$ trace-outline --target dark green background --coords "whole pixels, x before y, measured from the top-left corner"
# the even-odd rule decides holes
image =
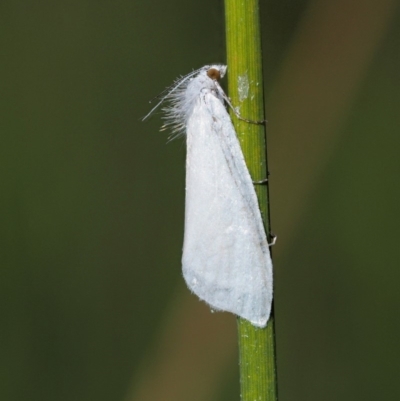
[[[223,4],[215,1],[189,2],[88,1],[3,1],[0,5],[1,140],[0,301],[0,399],[5,401],[124,400],[165,324],[164,313],[183,285],[180,270],[184,209],[184,143],[181,139],[166,145],[167,134],[158,132],[161,121],[157,115],[144,124],[139,119],[149,111],[148,101],[178,76],[210,62],[225,62]],[[280,221],[284,219],[285,205],[296,204],[296,196],[280,199],[283,186],[296,185],[296,170],[291,181],[282,181],[275,160],[290,167],[291,159],[286,151],[297,132],[288,132],[278,154],[270,147],[272,227],[279,236],[275,260],[278,369],[280,400],[398,400],[400,396],[399,242],[400,102],[400,15],[394,11],[339,124],[334,127],[336,140],[318,167],[315,182],[303,202],[304,206],[289,239],[280,230]],[[276,137],[267,107],[274,101],[271,93],[310,2],[271,0],[261,3],[267,108],[266,113],[271,125],[267,136]],[[213,400],[239,400],[236,363],[221,375],[221,387]],[[303,105],[309,95],[305,89],[296,101]],[[294,149],[306,162],[309,149]]]

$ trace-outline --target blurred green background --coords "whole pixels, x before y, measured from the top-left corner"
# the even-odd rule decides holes
[[[172,0],[168,2],[100,1],[4,1],[0,4],[1,78],[1,262],[0,399],[5,401],[162,400],[239,400],[235,318],[228,314],[212,314],[185,289],[179,268],[183,236],[185,147],[183,139],[166,144],[167,134],[158,132],[162,123],[158,114],[145,124],[139,120],[150,108],[148,101],[180,75],[209,63],[225,61],[223,2]],[[400,14],[395,0],[269,0],[260,3],[263,38],[272,227],[278,238],[274,253],[276,287],[275,302],[279,390],[281,400],[398,400],[400,396],[399,243],[400,161]]]

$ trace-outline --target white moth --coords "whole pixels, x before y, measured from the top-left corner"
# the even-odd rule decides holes
[[[166,99],[172,103],[164,109],[166,114],[164,127],[172,126],[173,138],[185,131],[187,136],[185,229],[182,261],[184,278],[190,290],[216,310],[228,311],[248,320],[255,326],[265,327],[269,318],[273,293],[272,263],[269,248],[255,191],[230,117],[224,105],[224,101],[230,105],[229,100],[218,83],[218,79],[224,76],[227,67],[222,65],[209,65],[199,69],[179,79],[161,94],[161,100],[145,118]]]

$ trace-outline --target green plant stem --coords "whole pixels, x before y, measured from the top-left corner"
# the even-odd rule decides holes
[[[261,43],[259,17],[259,6],[257,0],[225,0],[225,12],[229,95],[234,106],[238,106],[242,117],[253,120],[264,120],[264,110]],[[272,307],[271,316],[266,328],[262,329],[257,328],[244,319],[238,318],[238,330],[240,367],[241,401],[274,401],[278,400],[275,346],[274,315]],[[268,170],[267,166],[265,125],[253,124],[240,120],[231,112],[231,116],[251,175],[254,181],[266,179]],[[268,185],[257,185],[256,190],[266,232],[270,232],[268,190]]]

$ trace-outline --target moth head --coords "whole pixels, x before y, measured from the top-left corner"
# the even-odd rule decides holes
[[[217,81],[221,79],[225,74],[226,70],[227,67],[222,65],[212,65],[207,71],[207,76],[211,79],[215,81]]]

